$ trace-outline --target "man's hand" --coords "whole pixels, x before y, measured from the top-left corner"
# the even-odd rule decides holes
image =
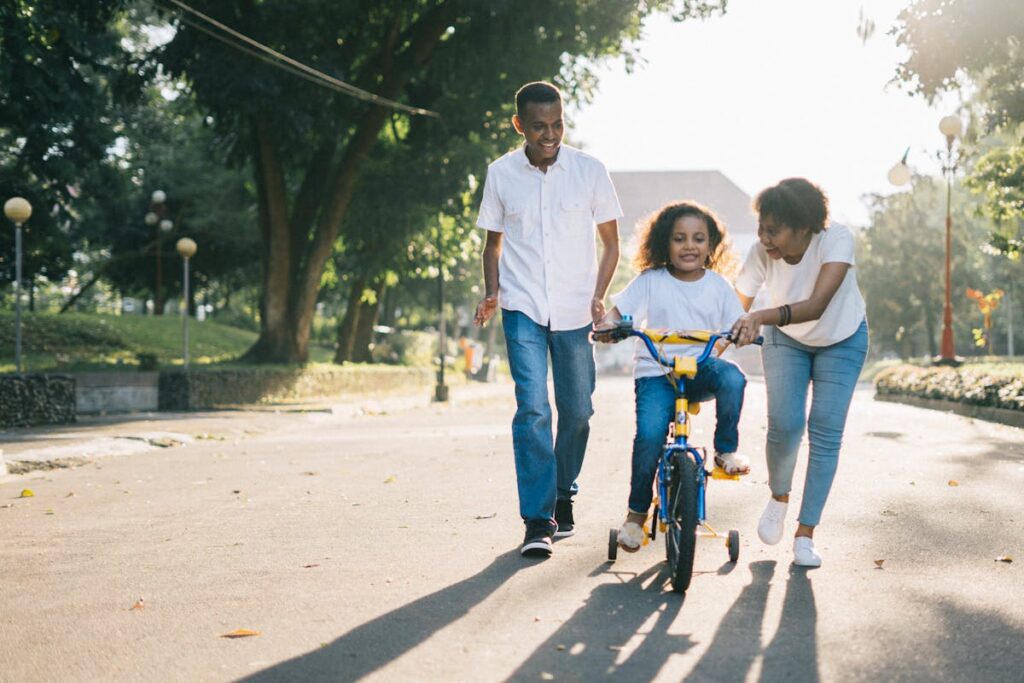
[[[592,321],[595,326],[599,325],[605,316],[606,312],[603,299],[596,297],[594,297],[591,302],[591,309]]]
[[[493,317],[497,310],[498,304],[498,295],[490,295],[481,300],[477,307],[474,318],[474,324],[479,327],[483,326]]]

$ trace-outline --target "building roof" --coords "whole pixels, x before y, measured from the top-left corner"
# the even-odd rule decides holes
[[[621,242],[626,253],[633,253],[636,249],[632,239],[638,223],[668,203],[688,199],[694,200],[712,209],[725,223],[737,252],[741,257],[756,238],[757,225],[755,216],[751,208],[752,198],[721,172],[714,170],[692,170],[688,171],[612,171],[610,175],[615,186],[624,214],[619,223]]]

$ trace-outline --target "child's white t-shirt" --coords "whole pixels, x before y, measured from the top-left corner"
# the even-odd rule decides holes
[[[825,230],[814,235],[801,261],[792,265],[781,259],[771,259],[760,242],[755,243],[749,251],[736,282],[736,290],[753,299],[763,283],[767,288],[770,305],[775,307],[807,300],[811,296],[822,265],[831,262],[850,264],[843,281],[819,320],[795,323],[779,329],[787,335],[804,344],[817,347],[826,346],[845,340],[855,332],[865,317],[865,304],[856,280],[854,254],[854,238],[850,230],[843,225],[834,224]]]
[[[694,282],[680,281],[663,267],[641,272],[620,292],[611,297],[621,315],[633,316],[634,326],[670,330],[704,330],[721,331],[729,329],[744,312],[741,304],[732,287],[726,279],[714,271],[705,270],[702,278]],[[636,338],[634,378],[665,375],[666,369],[652,358],[641,340]],[[674,356],[697,356],[703,351],[703,345],[674,345],[664,344],[661,353],[667,358]]]

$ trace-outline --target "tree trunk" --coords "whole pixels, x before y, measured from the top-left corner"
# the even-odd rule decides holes
[[[359,315],[355,329],[354,340],[352,351],[352,360],[355,362],[368,363],[373,361],[370,347],[373,337],[373,328],[377,324],[384,287],[383,282],[378,282],[374,288],[376,296],[370,301],[360,301],[359,306]]]
[[[365,278],[356,278],[352,283],[344,316],[338,328],[337,339],[337,345],[334,362],[338,364],[351,360],[354,342],[354,335],[360,313],[360,302],[365,285]]]
[[[263,314],[260,338],[244,357],[261,362],[305,362],[308,357],[308,344],[323,271],[350,205],[360,166],[376,144],[380,131],[390,114],[388,109],[373,104],[359,119],[334,172],[325,175],[328,179],[321,202],[308,206],[316,192],[317,179],[307,172],[293,218],[312,221],[315,226],[311,240],[306,239],[307,225],[290,222],[283,165],[273,132],[264,120],[256,119],[253,126],[260,229],[264,245]],[[409,46],[396,60],[392,49],[386,49],[379,55],[383,68],[372,72],[381,76],[376,92],[387,99],[397,99],[418,68],[428,61],[457,11],[453,3],[441,3],[430,9],[410,31],[406,41]],[[311,165],[330,163],[334,156],[333,149],[321,148],[312,156]],[[294,252],[298,245],[306,246],[302,257]]]

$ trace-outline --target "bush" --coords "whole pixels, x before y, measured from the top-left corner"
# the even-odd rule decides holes
[[[899,395],[952,401],[966,404],[1024,411],[1024,365],[1010,363],[965,365],[958,368],[944,367],[924,367],[901,365],[881,371],[875,378],[875,387],[879,395]]]

